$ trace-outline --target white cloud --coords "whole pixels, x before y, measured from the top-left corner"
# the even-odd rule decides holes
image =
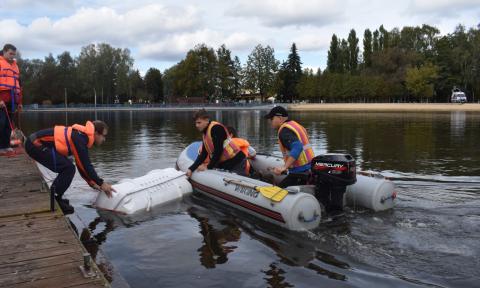
[[[342,21],[344,17],[345,0],[316,0],[304,1],[286,0],[282,1],[268,0],[259,1],[257,0],[244,0],[235,5],[228,11],[227,15],[248,18],[256,18],[262,23],[268,26],[276,27],[313,25],[314,26],[325,26],[338,21]]]
[[[202,24],[196,9],[192,5],[184,8],[168,7],[156,4],[152,4],[134,9],[121,14],[111,8],[103,7],[99,9],[87,8],[81,8],[73,15],[55,20],[45,17],[35,19],[28,26],[21,25],[14,20],[0,20],[0,27],[9,27],[10,32],[0,34],[0,42],[19,42],[26,47],[34,47],[39,44],[41,48],[60,46],[68,46],[72,47],[79,46],[94,42],[107,42],[113,45],[137,45],[146,41],[151,41],[165,36],[166,34],[194,30]]]
[[[301,34],[293,39],[293,43],[294,41],[299,50],[308,51],[319,51],[317,50],[328,48],[330,43],[331,37],[332,36],[326,33],[307,33],[305,34]]]
[[[193,33],[174,34],[159,41],[142,45],[139,50],[139,55],[144,58],[173,61],[183,58],[188,51],[198,44],[204,44],[215,49],[219,47],[220,45],[225,44],[228,49],[232,49],[243,50],[254,46],[259,40],[245,33],[234,33],[227,35],[218,31],[207,29],[191,32]]]
[[[433,1],[429,0],[412,0],[409,6],[408,11],[412,14],[432,14],[440,16],[446,16],[459,14],[462,11],[473,9],[480,11],[480,0],[457,0],[453,1],[449,0],[437,0]]]

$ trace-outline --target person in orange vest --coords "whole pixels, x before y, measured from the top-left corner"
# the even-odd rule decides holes
[[[18,110],[22,110],[22,95],[19,80],[19,69],[15,60],[17,48],[11,44],[6,44],[3,48],[2,53],[0,56],[0,153],[4,153],[13,151],[10,145],[10,140],[13,128],[13,124],[11,120],[16,107]]]
[[[224,125],[215,121],[211,121],[208,113],[203,108],[194,114],[194,118],[196,129],[202,133],[203,141],[203,145],[200,153],[197,158],[187,171],[186,174],[189,178],[195,170],[202,171],[209,169],[218,168],[234,172],[245,176],[246,157],[228,136],[228,131]],[[204,162],[207,157],[209,158],[208,164]]]
[[[246,170],[245,170],[247,175],[251,175],[251,164],[249,160],[250,159],[254,159],[256,155],[256,151],[250,144],[246,139],[240,138],[239,139],[238,134],[235,128],[231,126],[227,127],[228,134],[228,138],[229,136],[232,140],[240,149],[245,155],[247,159],[246,162]]]
[[[264,118],[271,120],[271,127],[278,130],[278,142],[284,158],[284,166],[274,167],[273,171],[276,175],[280,175],[284,173],[288,173],[287,177],[277,186],[284,188],[290,186],[307,184],[310,173],[311,161],[315,155],[311,147],[306,129],[298,123],[289,119],[287,110],[280,106],[275,106]]]
[[[58,173],[50,188],[56,199],[59,205],[65,214],[70,214],[75,211],[67,199],[63,199],[63,195],[70,185],[73,179],[76,170],[74,164],[66,157],[74,155],[76,165],[82,177],[91,187],[104,192],[110,198],[115,191],[111,185],[98,176],[89,158],[88,151],[94,144],[98,145],[102,145],[105,141],[108,130],[108,126],[102,121],[87,121],[85,126],[77,124],[70,126],[55,126],[55,127],[38,131],[30,135],[25,142],[25,150],[29,156],[47,168],[54,172]]]

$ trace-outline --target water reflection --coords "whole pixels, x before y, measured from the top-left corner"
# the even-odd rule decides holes
[[[199,252],[201,266],[202,265],[207,268],[214,268],[219,264],[225,264],[228,260],[227,255],[233,252],[237,247],[228,243],[237,242],[240,238],[241,232],[235,224],[229,221],[223,220],[217,223],[215,218],[211,219],[206,215],[201,215],[201,212],[192,207],[188,211],[189,215],[198,220],[200,231],[203,237],[203,245],[197,250]]]

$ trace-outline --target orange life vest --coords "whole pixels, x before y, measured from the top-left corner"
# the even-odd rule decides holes
[[[303,166],[310,163],[314,156],[313,150],[310,145],[307,133],[304,127],[294,121],[287,121],[282,124],[278,130],[279,144],[281,150],[285,161],[287,160],[288,156],[288,152],[289,152],[287,148],[283,146],[280,140],[280,134],[281,130],[285,128],[289,129],[295,133],[303,146],[303,150],[296,161],[288,168],[293,168]]]
[[[54,126],[54,137],[55,147],[56,151],[60,153],[61,155],[68,156],[73,154],[73,151],[74,145],[71,145],[72,141],[71,136],[73,128],[74,129],[83,133],[87,135],[88,141],[87,147],[90,148],[93,146],[94,140],[94,126],[91,121],[87,121],[85,126],[80,125],[75,123],[73,126]]]
[[[220,125],[225,131],[226,135],[228,135],[228,131],[224,125],[220,123],[215,121],[211,121],[208,127],[206,132],[203,136],[203,143],[206,149],[210,159],[213,155],[214,149],[214,145],[212,136],[211,131],[212,127],[216,125]],[[223,150],[222,155],[219,161],[220,163],[235,157],[240,150],[238,146],[232,141],[232,139],[227,137],[223,144]]]
[[[248,158],[249,157],[249,153],[248,149],[250,145],[248,141],[242,138],[232,138],[232,140],[237,147],[244,153],[247,158],[246,160],[246,164],[245,169],[246,175],[250,175],[251,164]]]
[[[87,147],[90,148],[94,145],[94,134],[95,130],[94,125],[91,121],[87,121],[84,127],[83,125],[75,124],[72,126],[54,126],[54,142],[56,151],[60,154],[66,156],[73,155],[78,169],[82,172],[81,174],[87,177],[88,173],[86,171],[74,145],[71,138],[72,130],[76,130],[81,132],[88,136],[88,140]],[[92,185],[97,184],[91,179],[83,177],[91,187]]]
[[[0,90],[13,90],[15,94],[21,93],[20,92],[19,73],[19,69],[15,60],[11,64],[2,56],[0,56]]]

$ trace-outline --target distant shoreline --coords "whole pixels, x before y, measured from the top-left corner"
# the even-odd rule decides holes
[[[293,111],[368,111],[377,112],[400,111],[411,111],[415,112],[432,111],[476,111],[480,112],[480,103],[467,103],[463,104],[455,103],[322,103],[324,104],[316,103],[314,104],[292,104],[288,105],[288,110]]]
[[[278,103],[277,105],[284,106],[290,111],[354,111],[377,112],[387,112],[392,111],[403,112],[444,111],[469,111],[480,112],[480,103],[467,103],[463,104],[453,103],[332,103],[296,104]],[[201,106],[203,105],[184,107],[140,107],[130,106],[114,107],[78,107],[60,108],[58,107],[33,109],[29,108],[24,109],[25,112],[88,112],[97,111],[99,112],[110,111],[195,111],[203,108],[209,111],[228,111],[257,110],[268,111],[275,105],[269,104],[268,105],[248,106]]]
[[[196,111],[200,109],[204,109],[208,111],[225,111],[230,110],[234,111],[243,110],[269,110],[274,106],[270,104],[271,105],[245,106],[192,106],[184,107],[186,106],[172,107],[137,107],[133,106],[111,107],[77,107],[59,108],[55,107],[49,108],[37,108],[39,109],[25,108],[24,111],[27,112],[92,112],[96,111],[100,112],[111,111],[174,111]]]

